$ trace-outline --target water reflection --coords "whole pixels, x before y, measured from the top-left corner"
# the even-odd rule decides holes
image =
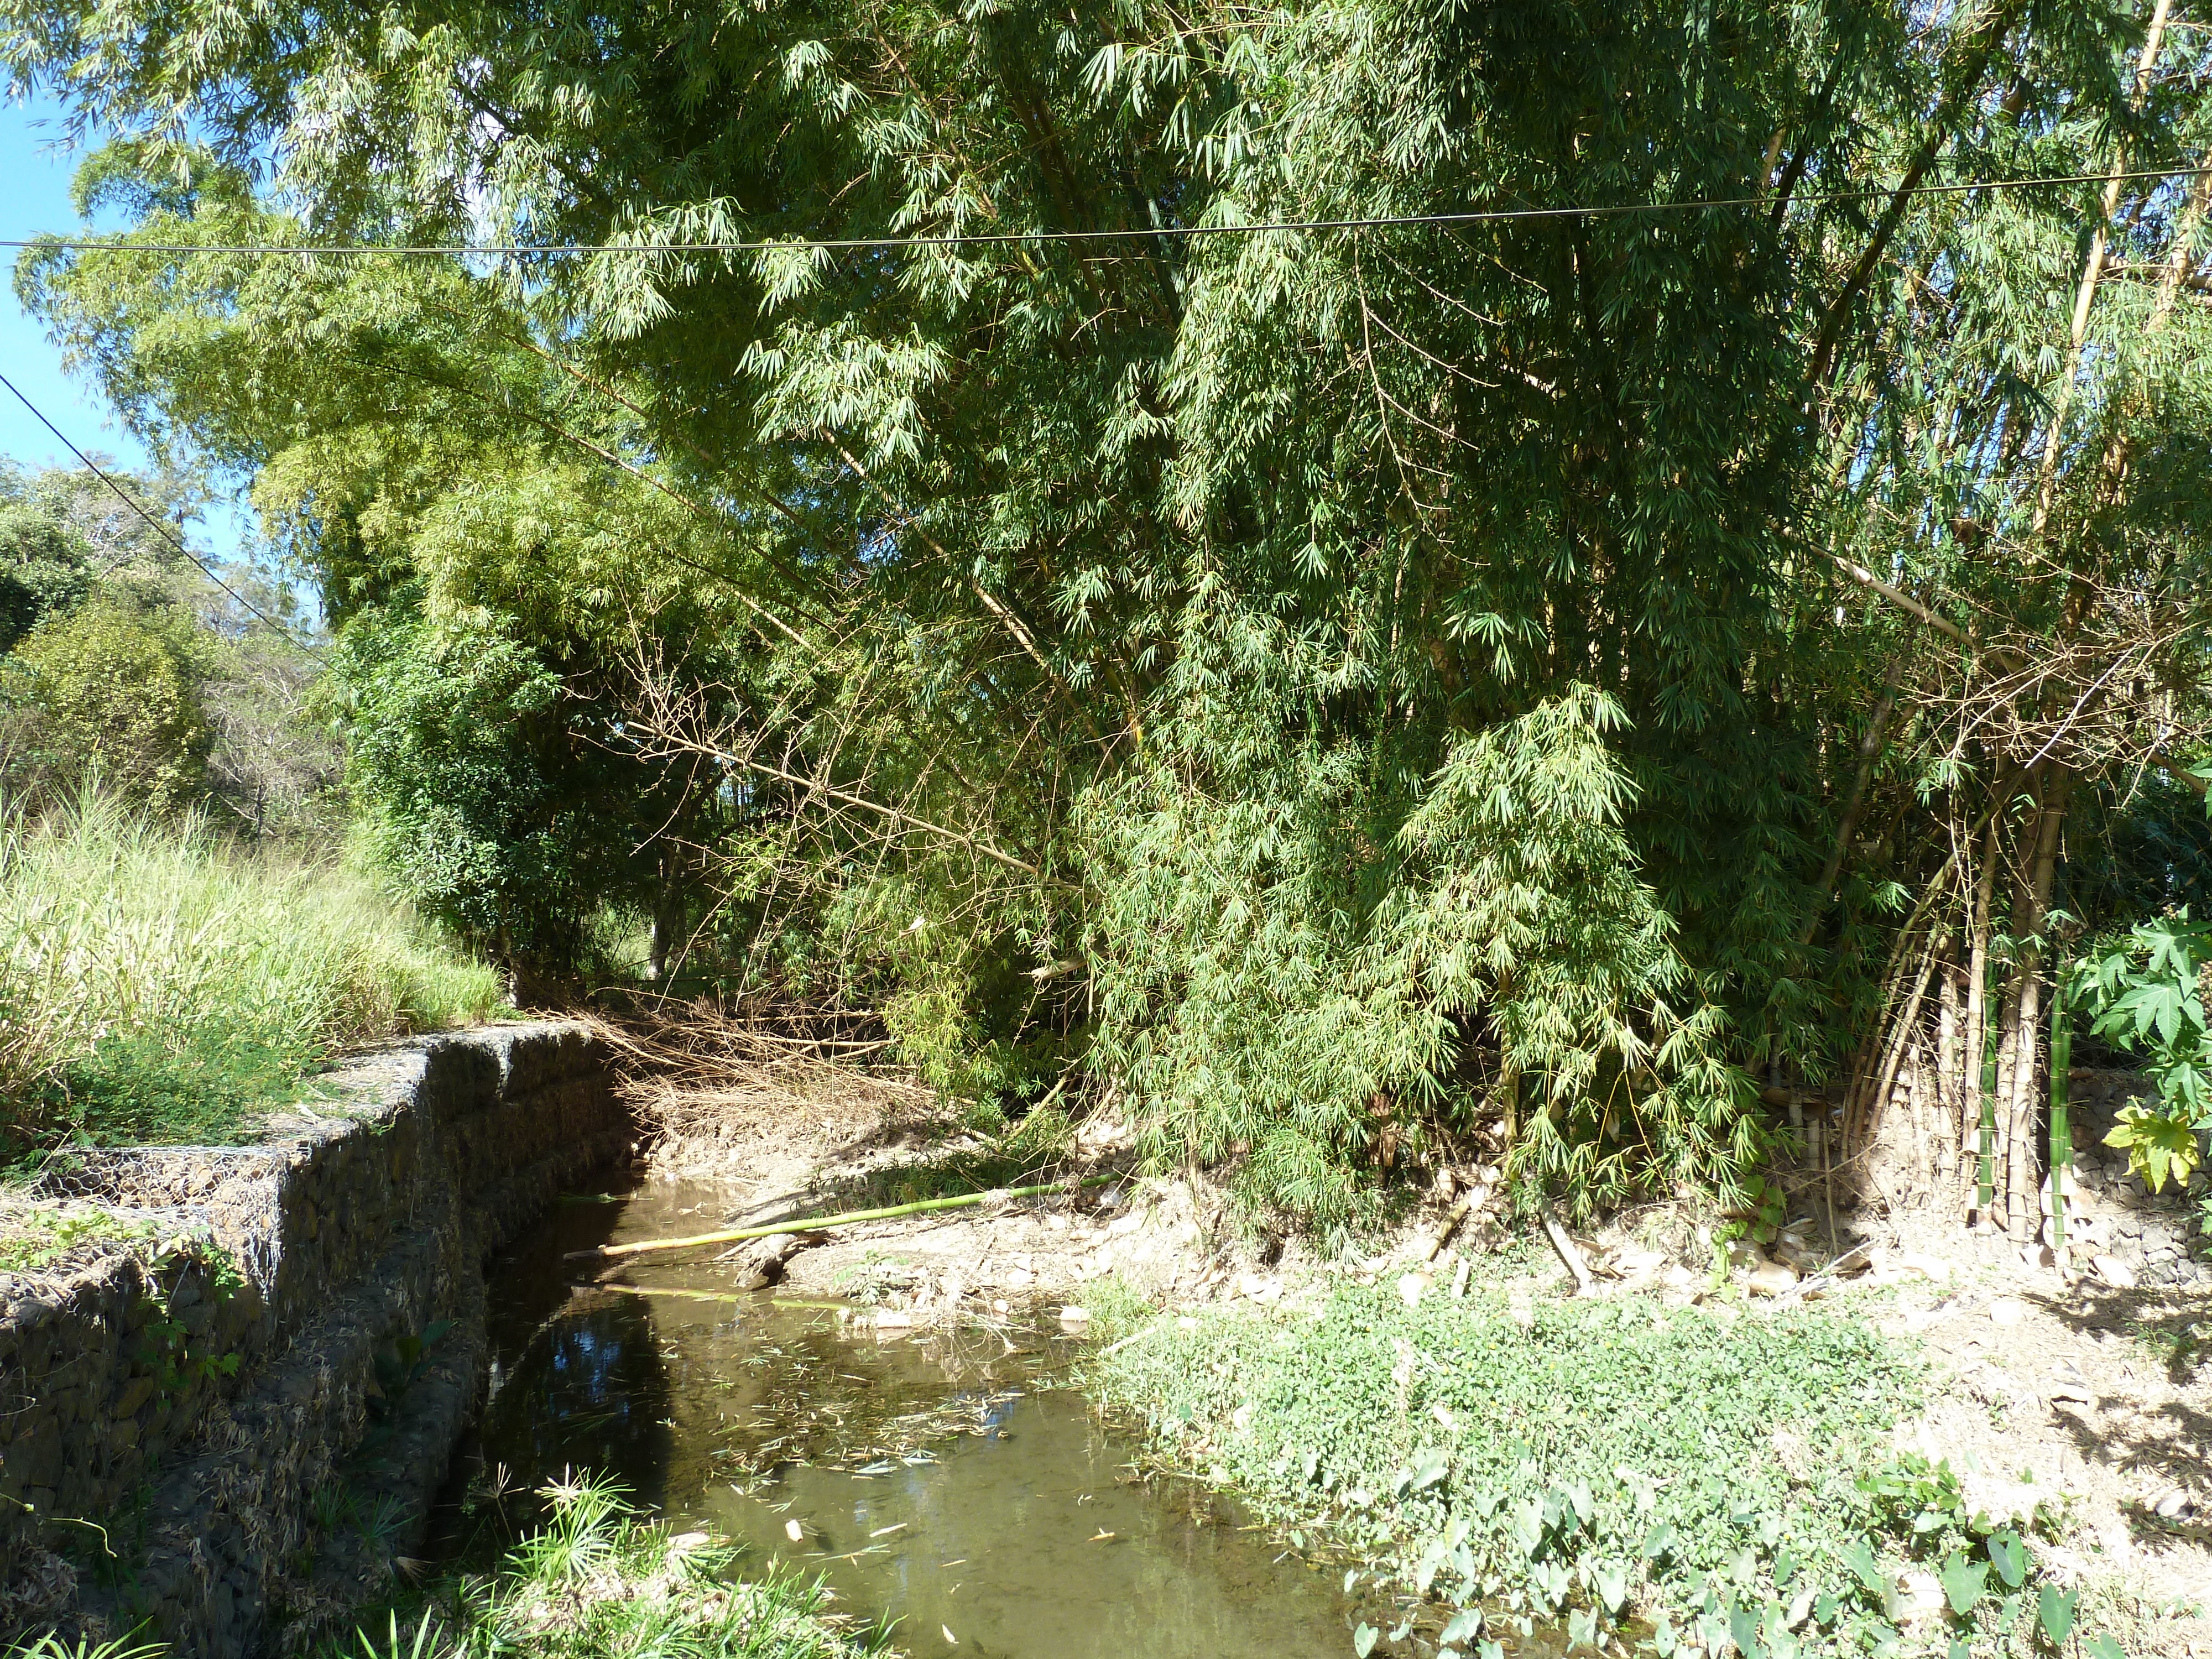
[[[483,1442],[506,1466],[536,1486],[544,1476],[573,1467],[614,1474],[643,1502],[659,1509],[666,1498],[664,1477],[672,1454],[668,1384],[649,1310],[635,1297],[587,1291],[543,1324],[527,1346],[497,1376],[481,1432]]]
[[[755,1550],[823,1572],[848,1609],[898,1619],[897,1643],[914,1655],[969,1654],[1030,1659],[1285,1659],[1346,1651],[1350,1619],[1334,1581],[1274,1553],[1262,1531],[1240,1529],[1241,1515],[1203,1493],[1135,1484],[1126,1467],[1130,1454],[1060,1380],[1072,1352],[1045,1333],[1015,1340],[988,1332],[885,1342],[845,1336],[830,1314],[776,1304],[770,1294],[704,1301],[728,1284],[714,1263],[641,1261],[633,1287],[574,1287],[560,1254],[591,1243],[696,1230],[697,1192],[660,1188],[620,1205],[562,1206],[500,1267],[493,1286],[494,1390],[481,1431],[481,1456],[526,1488],[575,1466],[611,1471],[678,1524],[710,1524]]]

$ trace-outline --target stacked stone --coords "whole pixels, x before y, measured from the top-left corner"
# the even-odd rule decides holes
[[[148,1149],[88,1154],[52,1177],[45,1197],[96,1201],[164,1239],[198,1237],[214,1249],[155,1252],[120,1242],[64,1278],[0,1277],[0,1641],[58,1625],[66,1633],[118,1634],[137,1626],[176,1650],[226,1658],[266,1646],[306,1535],[313,1492],[362,1442],[379,1352],[451,1321],[434,1375],[409,1394],[416,1424],[393,1425],[392,1442],[419,1449],[380,1477],[419,1514],[476,1395],[483,1337],[483,1257],[544,1208],[562,1185],[625,1155],[631,1130],[611,1090],[603,1049],[583,1027],[550,1023],[428,1038],[376,1055],[335,1079],[341,1099],[270,1122],[268,1137],[253,1147]],[[217,1291],[217,1263],[244,1280]]]
[[[2158,1286],[2212,1285],[2212,1263],[2205,1261],[2202,1225],[2208,1178],[2200,1168],[2183,1184],[2168,1182],[2162,1193],[2154,1194],[2132,1170],[2126,1151],[2106,1144],[2121,1109],[2149,1093],[2142,1076],[2130,1072],[2078,1069],[2069,1073],[2069,1091],[2075,1103],[2072,1127],[2075,1159],[2069,1242],[2122,1263],[2144,1285]]]

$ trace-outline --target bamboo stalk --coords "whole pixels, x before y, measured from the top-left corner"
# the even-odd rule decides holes
[[[661,1297],[729,1304],[749,1304],[755,1299],[751,1295],[744,1293],[706,1291],[675,1287],[626,1285],[577,1284],[571,1286],[574,1291],[605,1291],[647,1297]]]
[[[1985,1038],[1979,1089],[1978,1158],[1977,1172],[1975,1218],[1978,1224],[1987,1223],[1993,1201],[1996,1133],[1996,1103],[1998,1062],[1998,1035],[1993,1030]]]
[[[1963,1100],[1974,1099],[1974,1068],[1978,1060],[1986,1053],[1988,1038],[1988,961],[1992,925],[1991,915],[2002,794],[1990,813],[1975,883],[1966,974],[1966,996],[1961,1044],[1960,1094]],[[1983,1085],[1984,1098],[1995,1084],[1992,1078]],[[1978,1101],[1974,1109],[1978,1117],[1981,1107]]]
[[[2048,919],[2060,837],[2070,794],[2071,772],[2054,760],[2046,763],[2037,787],[2039,807],[2033,862],[2027,870],[2016,932],[2026,945],[2019,976],[2020,1015],[2014,1036],[2018,1046],[2006,1115],[2008,1232],[2015,1241],[2027,1245],[2039,1231],[2039,1190],[2033,1176],[2035,1077],[2039,1055],[2045,943],[2041,937]]]
[[[2063,974],[2055,976],[2051,1048],[2050,1109],[2050,1142],[2051,1246],[2060,1267],[2067,1265],[2065,1182],[2071,1164],[2068,1073],[2070,1065],[2071,1018],[2065,998],[2065,982]]]
[[[1122,1180],[1122,1176],[1108,1174],[1071,1182],[1057,1182],[919,1200],[899,1206],[781,1222],[768,1225],[723,1231],[672,1239],[650,1240],[625,1244],[608,1245],[565,1254],[563,1260],[591,1260],[748,1241],[781,1234],[812,1232],[855,1224],[976,1206],[990,1201],[1070,1193]]]

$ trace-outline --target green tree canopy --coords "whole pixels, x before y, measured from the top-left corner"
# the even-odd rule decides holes
[[[668,840],[717,972],[879,1005],[913,1046],[948,1030],[1006,1086],[1078,1054],[1131,1104],[1158,1150],[1244,1159],[1253,1192],[1310,1214],[1342,1205],[1346,1168],[1431,1131],[1508,1140],[1523,1172],[1592,1194],[1731,1171],[1752,1147],[1749,1073],[1842,1077],[1846,1135],[1867,1133],[1909,1053],[1957,1080],[1997,1030],[2015,1117],[2027,1101],[2068,802],[2125,799],[2131,771],[2185,775],[2200,743],[2205,505],[2204,40],[2118,0],[1987,0],[1928,15],[1852,0],[1207,7],[807,4],[707,15],[638,4],[337,15],[278,0],[249,24],[181,0],[0,0],[0,52],[119,142],[88,168],[82,191],[137,222],[101,248],[34,253],[18,286],[147,433],[255,478],[256,501],[343,617],[402,617],[434,664],[459,629],[556,675],[589,741],[688,804]],[[554,821],[537,808],[437,842],[523,850]],[[319,244],[544,249],[448,258],[313,255]]]

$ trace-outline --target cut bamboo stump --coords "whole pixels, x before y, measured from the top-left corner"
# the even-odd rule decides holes
[[[1576,1279],[1578,1295],[1588,1295],[1592,1285],[1592,1275],[1577,1245],[1556,1218],[1547,1215],[1543,1224],[1549,1240]]]

